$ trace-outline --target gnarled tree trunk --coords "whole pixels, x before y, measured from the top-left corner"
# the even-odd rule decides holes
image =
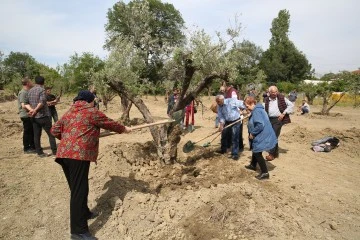
[[[321,115],[329,115],[330,111],[342,98],[345,94],[345,92],[341,93],[338,99],[333,103],[329,106],[330,102],[330,98],[332,97],[332,93],[328,95],[325,95],[325,94],[322,96],[323,100],[323,104],[321,112]]]
[[[176,123],[165,125],[161,125],[150,127],[150,131],[157,149],[157,153],[161,162],[165,164],[172,164],[177,158],[177,154],[178,144],[181,139],[181,132],[180,124]],[[196,69],[192,65],[189,59],[185,67],[185,77],[183,83],[182,90],[177,102],[174,107],[173,112],[182,110],[204,90],[208,86],[209,86],[214,79],[218,78],[227,79],[227,74],[222,75],[214,73],[204,78],[192,92],[188,92],[188,89]],[[124,84],[118,80],[109,82],[109,86],[115,91],[122,96],[125,97],[137,107],[143,116],[147,123],[155,122],[154,121],[153,117],[145,104],[139,96],[135,96],[125,89]]]

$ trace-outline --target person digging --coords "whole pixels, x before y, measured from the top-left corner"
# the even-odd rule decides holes
[[[61,165],[70,189],[70,228],[72,240],[94,240],[98,239],[90,234],[87,219],[95,218],[97,214],[90,211],[87,204],[89,189],[88,179],[90,163],[96,161],[98,155],[100,128],[110,130],[119,133],[129,133],[132,129],[117,122],[109,118],[103,113],[94,107],[94,94],[86,90],[81,90],[75,100],[69,111],[65,113],[61,119],[55,123],[51,129],[51,133],[60,140],[56,155],[56,162]]]

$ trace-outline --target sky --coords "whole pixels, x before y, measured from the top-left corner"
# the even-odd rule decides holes
[[[214,37],[216,31],[222,32],[233,24],[236,15],[242,26],[241,39],[247,39],[259,46],[265,51],[269,46],[271,35],[270,31],[272,20],[277,17],[280,10],[287,9],[290,14],[290,32],[289,37],[296,47],[305,54],[317,74],[321,75],[330,72],[336,73],[345,70],[351,71],[360,68],[360,0],[355,0],[196,0],[162,0],[172,4],[181,13],[188,29],[201,28]],[[0,0],[0,50],[7,55],[10,51],[19,52],[26,52],[33,56],[37,61],[52,67],[66,63],[74,53],[91,52],[105,59],[108,53],[103,49],[106,36],[104,26],[107,21],[107,11],[118,1],[112,0]]]

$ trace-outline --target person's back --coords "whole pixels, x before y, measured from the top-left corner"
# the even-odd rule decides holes
[[[54,136],[50,133],[51,125],[50,113],[49,109],[47,105],[45,90],[44,88],[45,78],[41,76],[36,76],[35,81],[36,85],[30,89],[28,94],[29,98],[29,104],[33,110],[29,112],[33,118],[32,122],[34,134],[34,141],[37,153],[39,157],[46,157],[50,155],[43,152],[41,145],[41,136],[42,130],[43,128],[49,137],[49,141],[53,155],[56,155],[57,148],[56,143]]]

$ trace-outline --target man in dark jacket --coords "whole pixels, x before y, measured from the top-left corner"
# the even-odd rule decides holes
[[[281,129],[283,125],[291,122],[289,115],[293,112],[293,103],[283,96],[284,95],[279,94],[278,90],[276,86],[270,86],[269,91],[269,97],[265,98],[265,110],[267,113],[277,138],[278,138],[281,132]],[[275,147],[270,151],[268,156],[266,156],[266,160],[271,161],[279,156],[278,147],[277,143]]]

